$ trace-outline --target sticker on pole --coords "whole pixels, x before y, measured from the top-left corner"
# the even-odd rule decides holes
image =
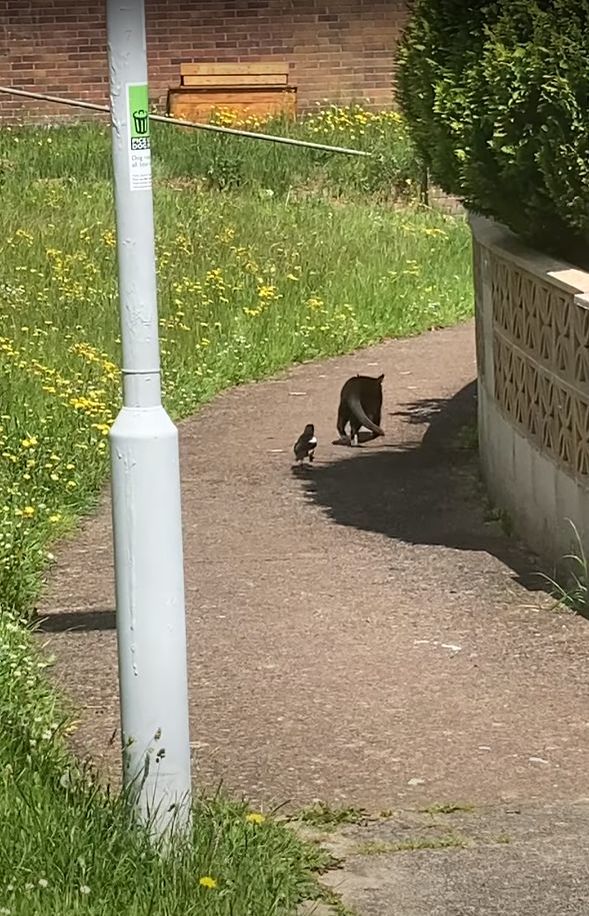
[[[149,115],[148,88],[146,84],[127,84],[127,103],[129,134],[129,175],[131,191],[144,191],[151,189],[151,160],[149,130]]]

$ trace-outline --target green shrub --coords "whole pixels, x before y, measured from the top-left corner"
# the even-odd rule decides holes
[[[577,261],[588,262],[589,231],[589,0],[502,0],[492,3],[462,3],[455,0],[417,0],[413,19],[407,30],[401,53],[399,80],[400,102],[408,120],[413,139],[430,172],[432,179],[447,192],[460,196],[469,208],[500,220],[530,242]]]

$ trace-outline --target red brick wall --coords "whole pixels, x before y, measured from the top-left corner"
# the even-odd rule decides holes
[[[339,102],[368,99],[373,107],[385,107],[392,103],[395,48],[407,17],[408,0],[210,0],[146,0],[150,93],[163,109],[168,87],[178,85],[180,61],[263,61],[275,56],[291,63],[291,81],[297,85],[300,110],[327,99]],[[108,84],[105,36],[105,0],[0,0],[0,84],[106,103]],[[79,111],[0,95],[0,117],[3,121],[26,118],[42,119],[46,116],[80,117]]]

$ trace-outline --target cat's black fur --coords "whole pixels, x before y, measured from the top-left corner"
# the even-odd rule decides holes
[[[380,425],[381,421],[382,401],[382,384],[385,374],[381,374],[378,378],[358,375],[347,380],[341,391],[337,422],[337,428],[341,439],[347,439],[346,426],[350,424],[350,444],[357,444],[359,430],[363,426],[370,430],[375,438],[386,435]]]

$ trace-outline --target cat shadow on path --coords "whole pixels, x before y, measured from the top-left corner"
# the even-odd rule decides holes
[[[495,556],[512,569],[518,582],[530,590],[545,590],[545,583],[538,573],[537,560],[516,539],[508,536],[497,522],[492,520],[479,473],[474,431],[476,420],[476,381],[472,381],[453,397],[415,401],[388,415],[407,425],[425,427],[421,440],[398,444],[389,434],[387,443],[379,442],[367,448],[349,449],[343,460],[318,463],[302,481],[306,496],[338,524],[384,535],[389,538],[417,545],[436,545],[467,551],[485,551]]]

